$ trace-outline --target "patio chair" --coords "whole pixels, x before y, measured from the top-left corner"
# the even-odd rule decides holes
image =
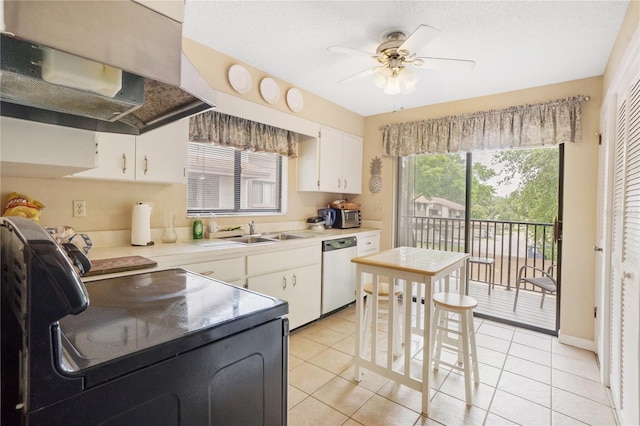
[[[519,270],[514,303],[513,310],[515,313],[517,304],[520,286],[521,283],[529,283],[536,287],[542,288],[542,297],[540,307],[542,309],[544,302],[546,293],[555,293],[557,289],[557,284],[555,278],[552,276],[554,265],[549,266],[546,271],[540,268],[529,265],[524,265]],[[533,273],[538,272],[543,276],[524,276],[526,269],[531,269]]]

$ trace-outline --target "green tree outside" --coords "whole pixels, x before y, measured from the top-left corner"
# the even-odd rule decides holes
[[[558,148],[498,151],[492,155],[492,168],[479,163],[474,163],[472,168],[471,217],[475,219],[493,219],[509,221],[536,222],[551,223],[557,214],[558,202],[557,194],[559,153]],[[422,195],[427,198],[438,197],[447,199],[465,205],[465,156],[459,154],[419,155],[415,160],[415,193],[417,198]],[[505,196],[498,196],[495,189],[488,181],[497,176],[501,184],[518,183],[516,190]]]

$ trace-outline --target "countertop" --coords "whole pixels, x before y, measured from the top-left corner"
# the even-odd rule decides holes
[[[245,244],[218,239],[184,240],[173,243],[163,243],[159,242],[150,246],[117,246],[95,247],[89,252],[88,256],[91,261],[97,260],[131,256],[141,256],[155,261],[158,265],[152,270],[158,270],[170,268],[182,263],[186,264],[205,261],[228,258],[240,255],[248,255],[269,250],[288,249],[307,246],[311,244],[329,239],[350,236],[356,236],[361,233],[374,232],[380,232],[380,229],[362,228],[353,228],[349,229],[328,229],[316,232],[320,235],[304,238],[293,239],[257,244]],[[97,276],[85,277],[86,282],[107,277],[106,274]],[[308,230],[289,230],[287,231],[278,231],[283,233],[308,232]],[[150,269],[139,269],[128,273],[141,273]],[[111,277],[115,274],[107,274]],[[122,275],[127,273],[118,273]]]
[[[352,259],[353,263],[390,269],[401,271],[426,275],[435,275],[459,261],[469,257],[470,254],[426,249],[411,247],[398,247],[367,256]]]

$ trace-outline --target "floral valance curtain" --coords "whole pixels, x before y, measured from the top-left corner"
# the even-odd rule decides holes
[[[567,142],[573,142],[581,140],[581,102],[585,100],[583,95],[542,103],[510,107],[505,109],[452,116],[413,122],[391,124],[380,127],[383,134],[383,154],[389,156],[406,156],[414,154],[465,152],[492,149],[526,147],[536,147]]]
[[[212,111],[208,111],[191,117],[189,125],[189,137],[192,142],[212,143],[219,146],[231,147],[242,150],[273,153],[279,154],[283,156],[296,157],[296,133],[287,130],[248,120]]]

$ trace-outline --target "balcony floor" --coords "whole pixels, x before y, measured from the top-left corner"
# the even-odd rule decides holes
[[[516,312],[513,311],[513,306],[515,295],[515,289],[513,288],[508,292],[504,286],[496,285],[491,291],[491,295],[488,295],[488,283],[481,282],[470,280],[469,295],[478,301],[478,306],[474,312],[490,316],[537,327],[549,330],[555,330],[556,322],[556,299],[555,295],[546,295],[544,304],[542,309],[540,308],[541,294],[538,292],[534,292],[526,290],[520,290]]]

